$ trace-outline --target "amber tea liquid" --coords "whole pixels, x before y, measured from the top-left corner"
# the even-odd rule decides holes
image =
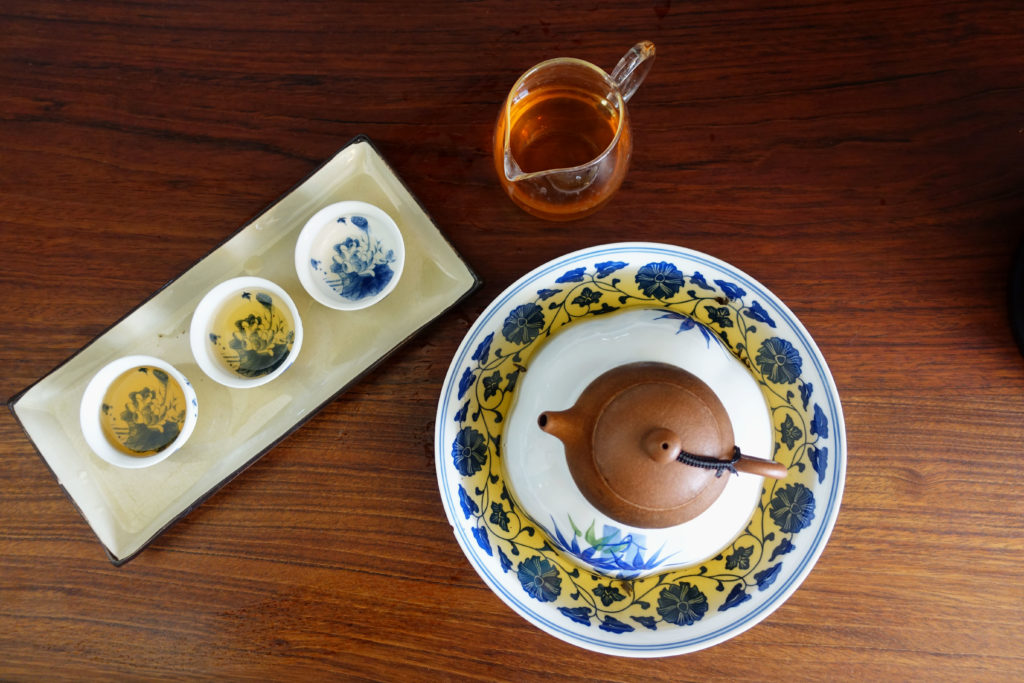
[[[603,100],[588,92],[550,88],[528,96],[527,101],[515,108],[510,139],[512,154],[522,170],[528,173],[558,168],[567,168],[582,165],[594,159],[610,145],[618,127],[618,114]]]
[[[226,300],[217,313],[208,336],[210,342],[215,348],[215,354],[228,369],[244,377],[255,378],[262,377],[278,369],[287,359],[294,341],[295,327],[287,307],[279,304],[275,294],[254,288],[237,292]]]
[[[601,156],[615,140],[623,114],[605,97],[587,89],[550,85],[530,89],[526,95],[511,104],[507,118],[504,110],[499,118],[495,139],[495,159],[499,175],[508,194],[528,212],[553,220],[577,218],[597,209],[619,188],[627,170],[631,141],[628,125],[622,125],[618,144],[600,161],[575,173],[557,174],[537,180],[509,181],[504,172],[504,134],[509,125],[509,146],[512,157],[525,174],[583,166]]]
[[[129,456],[146,457],[164,450],[178,437],[185,421],[186,399],[181,385],[161,369],[149,366],[140,366],[122,373],[110,385],[102,401],[100,420],[102,430],[108,442],[118,451]]]

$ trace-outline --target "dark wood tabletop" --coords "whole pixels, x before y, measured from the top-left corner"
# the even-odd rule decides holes
[[[1024,360],[1011,331],[1008,296],[1014,254],[1024,238],[1024,6],[1008,0],[792,2],[767,6],[737,2],[572,3],[568,2],[74,2],[7,0],[0,9],[0,396],[9,401],[227,238],[358,134],[369,136],[483,284],[124,566],[116,568],[8,410],[0,418],[0,675],[8,680],[52,679],[264,678],[681,680],[714,679],[1024,679],[1024,488],[1018,469],[1024,451]],[[804,584],[761,624],[718,646],[686,655],[643,661],[596,654],[550,637],[508,608],[478,577],[454,538],[439,497],[434,461],[434,418],[445,373],[464,334],[492,299],[528,270],[575,249],[624,240],[667,242],[714,255],[753,276],[784,300],[817,341],[840,389],[849,446],[845,493],[832,538]],[[646,38],[658,46],[655,67],[629,104],[635,140],[630,172],[612,202],[587,219],[559,225],[524,214],[503,194],[491,161],[491,135],[500,106],[516,77],[535,63],[556,56],[579,57],[610,69],[631,45]]]

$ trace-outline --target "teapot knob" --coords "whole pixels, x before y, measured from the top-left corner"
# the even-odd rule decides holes
[[[643,449],[652,460],[661,463],[670,463],[677,459],[682,449],[681,441],[679,437],[674,431],[663,428],[654,428],[647,432],[643,438]]]

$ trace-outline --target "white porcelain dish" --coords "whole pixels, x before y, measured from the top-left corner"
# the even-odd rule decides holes
[[[749,275],[716,258],[677,246],[651,243],[623,243],[592,247],[560,257],[529,272],[499,295],[473,324],[452,360],[441,394],[436,418],[435,455],[440,493],[457,541],[484,582],[516,612],[544,631],[567,642],[602,653],[636,657],[676,655],[712,646],[747,630],[776,610],[808,575],[826,545],[840,508],[846,468],[845,430],[839,396],[826,363],[810,335],[785,304]],[[619,578],[615,571],[645,563],[645,558],[619,553],[597,572],[593,565],[602,550],[619,541],[596,526],[548,529],[549,520],[533,519],[511,489],[505,461],[518,455],[507,447],[508,418],[519,383],[535,370],[533,363],[539,350],[582,322],[619,311],[654,307],[672,312],[683,335],[700,326],[712,332],[749,371],[769,409],[773,458],[789,468],[785,480],[766,480],[746,525],[713,557],[636,578]]]

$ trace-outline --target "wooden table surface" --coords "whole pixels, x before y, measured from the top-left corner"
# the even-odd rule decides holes
[[[5,400],[46,373],[218,244],[357,134],[368,134],[483,281],[484,285],[126,565],[116,569],[7,410],[0,420],[0,678],[189,678],[541,679],[551,675],[591,680],[804,679],[1024,679],[1024,491],[1017,467],[1024,452],[1024,361],[1008,325],[1007,289],[1014,252],[1024,236],[1024,6],[1010,0],[791,2],[758,9],[741,2],[565,3],[536,0],[464,2],[75,2],[7,0],[0,9],[0,394]],[[713,254],[759,279],[789,305],[818,342],[840,389],[850,446],[845,496],[832,539],[802,587],[762,624],[725,643],[690,655],[642,661],[594,654],[548,636],[511,611],[479,579],[453,538],[436,488],[433,418],[448,363],[473,320],[500,291],[534,266],[578,248],[621,240],[665,241]],[[553,225],[524,214],[503,195],[489,159],[492,127],[504,96],[520,72],[545,58],[575,55],[610,69],[629,46],[645,38],[658,45],[656,65],[630,104],[636,143],[630,173],[612,203],[583,222]]]

